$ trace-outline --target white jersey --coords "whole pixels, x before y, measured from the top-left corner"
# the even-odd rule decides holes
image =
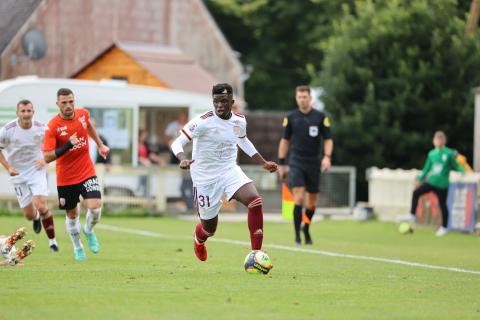
[[[190,168],[193,183],[198,186],[205,185],[213,183],[226,174],[226,172],[237,166],[236,162],[238,150],[237,145],[238,139],[246,136],[246,120],[244,116],[238,113],[232,113],[232,117],[227,120],[222,119],[215,114],[214,111],[209,111],[193,119],[185,125],[181,131],[188,139],[193,141],[192,159],[194,161]]]
[[[0,150],[5,150],[7,153],[7,159],[11,166],[12,166],[18,170],[21,176],[23,172],[31,171],[36,161],[43,158],[43,154],[41,148],[44,139],[45,125],[37,121],[33,121],[31,129],[22,129],[19,124],[19,120],[17,119],[9,122],[2,128],[0,130]]]

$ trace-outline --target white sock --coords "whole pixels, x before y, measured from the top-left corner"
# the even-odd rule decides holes
[[[90,233],[93,231],[93,227],[97,224],[100,219],[101,215],[101,208],[97,208],[95,209],[88,209],[86,215],[86,223],[84,229],[86,233]]]
[[[83,248],[80,237],[80,228],[79,216],[75,217],[77,218],[71,219],[67,216],[66,217],[66,229],[69,234],[73,244],[74,248],[74,249]]]
[[[56,239],[57,238],[52,238],[54,239],[49,239],[49,246],[56,245],[58,245]]]
[[[38,210],[36,210],[36,214],[34,218],[34,220],[39,220],[40,219],[40,215]]]

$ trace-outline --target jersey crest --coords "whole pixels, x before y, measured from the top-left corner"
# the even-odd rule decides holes
[[[234,125],[233,127],[233,131],[235,135],[235,136],[240,137],[241,133],[241,129],[239,125]]]
[[[57,133],[58,131],[60,136],[64,136],[67,135],[67,126],[62,126],[64,127],[58,127],[57,129]]]
[[[317,126],[310,126],[309,129],[309,135],[312,137],[317,137],[319,132],[319,131]]]

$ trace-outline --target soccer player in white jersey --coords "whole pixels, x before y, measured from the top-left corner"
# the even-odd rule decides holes
[[[21,100],[17,105],[16,113],[18,118],[7,123],[4,127],[0,129],[0,162],[8,172],[16,193],[19,204],[22,209],[27,220],[33,220],[33,228],[36,233],[40,233],[42,224],[49,239],[49,244],[51,251],[58,252],[58,245],[55,238],[54,221],[53,216],[47,205],[48,190],[47,186],[46,165],[41,148],[45,133],[45,125],[37,121],[33,121],[34,112],[34,108],[31,102],[27,100]],[[7,159],[3,153],[4,149],[7,153]]]
[[[25,236],[26,232],[26,228],[20,227],[12,234],[10,236],[0,235],[0,255],[6,260],[0,261],[0,266],[15,266],[22,262],[28,255],[30,255],[35,247],[33,240],[28,240],[23,244],[21,248],[17,250],[14,245]]]
[[[180,169],[190,169],[194,189],[193,193],[200,220],[195,229],[194,236],[194,251],[199,260],[203,261],[207,260],[207,251],[205,245],[207,238],[213,236],[216,230],[218,221],[218,213],[222,204],[221,198],[224,193],[228,200],[235,199],[248,208],[248,223],[252,250],[261,250],[263,238],[263,223],[262,200],[252,182],[236,163],[238,146],[267,171],[274,173],[277,169],[277,164],[263,158],[246,136],[246,118],[241,114],[232,112],[233,98],[233,89],[228,83],[213,85],[212,93],[214,110],[208,112],[193,119],[182,128],[181,134],[171,145],[172,151],[180,161]],[[192,160],[187,159],[182,146],[193,140]]]

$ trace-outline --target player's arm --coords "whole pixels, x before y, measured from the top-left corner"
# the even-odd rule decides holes
[[[76,133],[69,137],[69,140],[63,145],[53,149],[54,150],[49,150],[50,148],[47,146],[52,143],[52,135],[51,130],[47,130],[45,136],[45,141],[44,150],[48,151],[44,151],[44,159],[46,163],[49,163],[64,155],[65,153],[77,144],[79,143],[79,139],[77,138]],[[53,139],[55,139],[55,136],[53,136]],[[54,143],[55,146],[55,140],[53,143]]]
[[[286,160],[288,153],[289,149],[290,141],[285,138],[281,138],[279,145],[278,152],[279,165],[278,168],[280,178],[283,180],[286,178]]]
[[[333,139],[329,138],[330,139],[324,139],[324,152],[322,160],[321,167],[322,172],[324,172],[328,170],[330,168],[331,164],[331,157],[333,150]]]
[[[262,156],[256,149],[252,142],[245,136],[237,138],[237,144],[240,148],[244,152],[249,156],[256,162],[266,170],[270,172],[274,172],[277,171],[278,167],[276,163],[270,161],[266,161]]]
[[[324,172],[328,171],[331,166],[331,158],[333,151],[333,142],[331,130],[331,126],[330,121],[328,115],[325,114],[321,122],[320,126],[323,139],[324,143],[323,156],[321,163],[321,171]]]
[[[0,148],[0,162],[2,165],[8,172],[10,176],[15,176],[19,174],[17,170],[12,166],[9,164],[5,157],[3,153]]]
[[[10,176],[15,176],[19,174],[15,168],[9,164],[7,160],[4,155],[2,150],[7,147],[8,143],[9,143],[6,135],[6,131],[3,127],[0,131],[0,162],[2,165],[8,172]]]
[[[110,149],[109,147],[105,145],[98,135],[95,128],[93,126],[89,120],[88,119],[87,131],[89,136],[94,140],[97,145],[98,149],[98,153],[105,159],[106,159]]]
[[[174,140],[170,147],[175,156],[177,157],[180,162],[179,167],[182,169],[189,169],[191,164],[195,161],[193,160],[188,160],[184,152],[183,146],[187,144],[190,140],[188,136],[182,131],[180,135]]]
[[[420,176],[417,177],[417,181],[423,181],[426,177],[431,168],[431,166],[430,153],[428,156],[425,164],[420,175]]]
[[[281,138],[278,149],[278,157],[280,160],[283,159],[285,161],[288,154],[289,150],[290,141],[289,140],[285,138]],[[280,163],[280,165],[285,165],[285,162],[284,163]]]
[[[452,153],[451,157],[450,155],[450,160],[451,166],[454,170],[458,172],[465,173],[465,169],[457,162],[455,154]]]
[[[293,130],[289,116],[288,116],[283,119],[282,125],[283,129],[282,137],[279,143],[278,152],[279,165],[278,168],[279,176],[283,181],[286,177],[286,160],[289,150],[290,144],[290,140],[293,133]]]

